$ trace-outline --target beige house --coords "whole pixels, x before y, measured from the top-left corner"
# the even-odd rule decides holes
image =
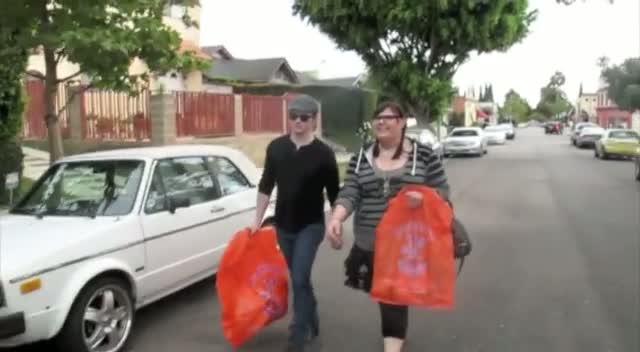
[[[200,36],[200,30],[196,27],[188,27],[183,23],[182,18],[186,11],[192,19],[199,23],[201,18],[201,7],[197,6],[188,8],[177,5],[169,5],[164,12],[164,23],[178,32],[182,36],[182,41],[180,50],[184,52],[189,51],[193,51],[198,57],[209,59],[210,57],[199,48]],[[151,90],[157,90],[162,88],[168,91],[198,91],[202,90],[203,84],[203,74],[199,71],[195,71],[184,75],[179,72],[170,72],[162,76],[152,75],[150,85]],[[45,70],[44,54],[41,52],[36,51],[29,59],[27,70],[33,72],[44,74]],[[67,77],[79,71],[78,65],[65,59],[61,59],[58,65],[58,77]],[[129,73],[135,75],[144,73],[148,71],[147,65],[141,60],[135,59],[132,63],[129,69]],[[89,83],[89,78],[82,74],[78,79],[84,83]]]
[[[592,93],[584,93],[579,96],[576,105],[577,116],[581,121],[583,116],[588,117],[588,121],[595,122],[597,114],[596,109],[598,105],[598,94]]]

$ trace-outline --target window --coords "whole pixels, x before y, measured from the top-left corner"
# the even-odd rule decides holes
[[[52,168],[27,196],[12,212],[23,214],[61,216],[119,216],[129,214],[133,209],[141,180],[144,167],[144,162],[136,160],[106,160],[102,161],[89,161],[65,163]]]
[[[219,197],[219,193],[216,188],[213,179],[202,158],[195,157],[191,158],[167,159],[159,161],[155,169],[145,206],[147,213],[151,213],[168,210],[168,199],[172,199],[175,201],[188,201],[188,205],[194,205],[214,200]]]
[[[453,131],[451,134],[452,137],[463,137],[478,136],[478,132],[475,130],[456,130],[458,131]]]
[[[632,139],[630,140],[636,139],[640,139],[640,137],[636,132],[632,131],[613,131],[609,133],[609,137],[611,138],[620,139]]]
[[[221,157],[210,157],[206,160],[216,176],[222,195],[228,195],[242,191],[252,187],[246,178],[242,173],[232,162],[225,158]]]

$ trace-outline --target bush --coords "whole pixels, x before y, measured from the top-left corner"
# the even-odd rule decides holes
[[[15,172],[19,172],[20,179],[22,178],[23,164],[23,155],[20,143],[18,139],[11,139],[13,140],[1,141],[0,144],[0,204],[7,205],[9,202],[9,193],[5,188],[6,175]],[[18,188],[13,193],[14,203],[20,195]]]

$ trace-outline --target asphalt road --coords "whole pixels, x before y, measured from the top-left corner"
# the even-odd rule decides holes
[[[466,264],[457,288],[457,308],[453,311],[411,310],[407,351],[503,352],[635,352],[640,350],[640,261],[640,184],[632,179],[632,162],[596,160],[591,150],[579,150],[569,145],[567,136],[546,136],[540,128],[519,129],[517,139],[505,146],[492,147],[484,158],[455,158],[447,161],[447,170],[452,187],[455,210],[471,232],[474,250]],[[216,297],[213,280],[208,280],[140,311],[130,349],[136,352],[215,352],[232,351],[221,334],[219,322],[220,307]],[[335,252],[324,243],[314,271],[314,280],[319,301],[322,329],[320,338],[310,351],[382,351],[377,306],[364,295],[342,286],[342,262],[348,251]],[[267,328],[240,350],[257,352],[282,351],[287,333],[287,320]],[[39,345],[23,349],[19,352],[50,350]]]

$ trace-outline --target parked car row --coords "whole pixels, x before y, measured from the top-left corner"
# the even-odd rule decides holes
[[[442,157],[446,157],[458,155],[476,156],[480,157],[487,154],[490,145],[504,145],[509,140],[515,139],[516,133],[513,125],[508,123],[497,125],[491,125],[484,128],[478,127],[460,127],[454,128],[441,142],[429,129],[411,128],[407,129],[407,135],[415,139],[419,142],[428,145]]]
[[[579,148],[592,148],[594,151],[594,157],[604,160],[614,158],[619,158],[630,159],[634,161],[634,178],[640,182],[640,134],[634,130],[621,128],[605,129],[596,124],[589,122],[582,122],[575,124],[570,133],[570,143]]]

